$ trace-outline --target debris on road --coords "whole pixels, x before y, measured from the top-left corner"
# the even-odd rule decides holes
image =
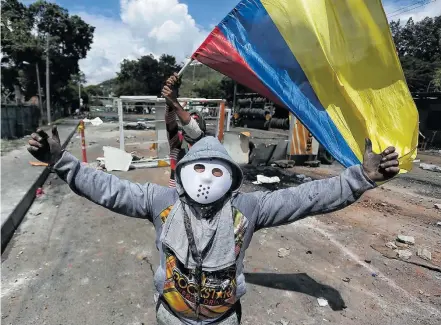
[[[432,258],[431,253],[427,248],[418,248],[417,255],[418,256],[423,259],[429,261],[431,261]]]
[[[396,244],[393,242],[387,242],[385,245],[385,246],[394,250],[398,248]]]
[[[421,169],[426,170],[434,172],[441,172],[441,167],[437,165],[432,164],[420,163],[420,168],[423,168]]]
[[[290,249],[283,248],[279,248],[278,251],[278,256],[279,258],[283,258],[289,256],[290,254]]]
[[[436,203],[438,204],[434,204],[434,208],[440,210],[441,210],[441,203]]]
[[[147,124],[146,122],[139,121],[137,122],[129,122],[124,124],[123,128],[127,130],[144,130],[153,129],[154,127]]]
[[[40,187],[41,188],[37,188],[36,192],[36,196],[39,197],[43,195],[44,194],[45,194],[42,188]]]
[[[99,117],[95,117],[97,118],[91,120],[86,118],[87,119],[83,119],[83,122],[86,123],[90,123],[94,126],[98,126],[104,123],[103,122]]]
[[[320,161],[316,160],[312,161],[307,161],[303,164],[305,164],[305,166],[313,168],[316,168],[320,166]]]
[[[287,321],[283,319],[281,319],[280,322],[281,325],[289,325],[290,321]]]
[[[400,259],[407,260],[412,256],[412,252],[410,250],[406,249],[402,250],[397,250],[397,255]]]
[[[274,165],[280,168],[291,168],[295,166],[295,161],[289,160],[279,160],[274,162]]]
[[[441,221],[439,222],[437,222],[436,225],[441,227]]]
[[[110,171],[116,170],[123,171],[128,171],[130,167],[132,160],[132,155],[124,151],[113,147],[105,146],[103,147],[104,153],[105,165],[107,170]]]
[[[416,159],[412,162],[415,163],[419,163],[422,161],[420,159]]]
[[[324,298],[317,298],[318,305],[321,307],[325,307],[329,305],[328,300]]]
[[[349,283],[350,282],[350,278],[348,277],[346,277],[341,280],[344,282]]]
[[[32,166],[40,166],[47,167],[48,165],[48,163],[41,162],[35,161],[31,161],[28,163]]]
[[[371,263],[371,259],[365,259],[364,261],[368,264],[370,264]]]
[[[398,235],[397,237],[397,241],[403,243],[413,245],[415,244],[415,240],[414,237],[410,236],[402,235]]]
[[[252,183],[256,185],[265,184],[269,184],[278,183],[280,182],[280,178],[277,176],[272,177],[268,177],[263,175],[257,175],[257,181],[256,181]]]

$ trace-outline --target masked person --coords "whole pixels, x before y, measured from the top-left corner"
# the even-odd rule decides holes
[[[225,149],[215,137],[205,137],[193,145],[176,167],[176,188],[170,188],[151,183],[137,184],[122,180],[113,175],[84,166],[68,152],[62,151],[55,128],[52,137],[40,130],[32,135],[29,150],[36,158],[49,164],[74,192],[104,207],[127,216],[146,219],[153,223],[156,231],[156,246],[160,255],[160,264],[155,273],[154,282],[159,298],[157,306],[157,322],[162,325],[189,324],[240,324],[241,312],[240,300],[246,291],[243,260],[253,234],[260,229],[288,224],[308,216],[331,212],[345,207],[354,202],[366,191],[375,188],[375,182],[388,180],[399,172],[398,155],[391,146],[380,154],[373,153],[371,141],[367,140],[363,164],[349,168],[337,177],[305,183],[299,186],[270,192],[264,191],[249,193],[239,192],[243,177],[241,169],[230,157]]]
[[[168,78],[162,90],[162,95],[166,100],[166,107],[165,118],[167,134],[170,150],[170,161],[171,171],[169,183],[169,187],[176,187],[175,174],[176,165],[184,156],[192,145],[205,136],[206,130],[206,124],[202,114],[195,112],[186,112],[177,100],[178,85],[178,75],[175,74]],[[176,120],[177,115],[180,120],[182,127],[182,133],[179,131],[178,124]]]

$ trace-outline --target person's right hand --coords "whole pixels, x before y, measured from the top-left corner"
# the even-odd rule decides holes
[[[162,96],[166,99],[166,104],[171,108],[175,107],[174,106],[177,102],[177,92],[179,77],[175,72],[171,77],[168,78],[161,92]]]
[[[31,135],[31,139],[29,140],[29,144],[28,151],[37,159],[42,162],[48,163],[49,165],[53,165],[60,159],[62,154],[62,150],[58,133],[57,127],[55,125],[52,129],[52,137],[49,137],[47,133],[43,130],[39,129]]]

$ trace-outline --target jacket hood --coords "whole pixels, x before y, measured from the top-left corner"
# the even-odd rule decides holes
[[[233,173],[232,191],[237,191],[243,183],[243,173],[240,167],[229,155],[224,147],[216,137],[208,136],[203,138],[193,145],[184,157],[180,160],[176,166],[176,187],[180,196],[185,192],[182,186],[180,176],[180,170],[183,165],[200,160],[215,158],[224,160],[226,162],[231,166]]]

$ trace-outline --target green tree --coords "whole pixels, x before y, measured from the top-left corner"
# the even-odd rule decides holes
[[[74,15],[70,16],[67,10],[55,4],[44,1],[38,1],[27,7],[16,0],[3,0],[1,5],[2,51],[4,55],[2,62],[2,67],[6,67],[11,70],[2,80],[4,88],[11,89],[14,85],[19,84],[27,98],[38,93],[36,80],[35,63],[40,66],[40,77],[43,87],[45,76],[45,58],[47,51],[47,41],[49,38],[49,53],[51,73],[50,77],[51,85],[51,101],[56,105],[66,105],[73,99],[71,92],[68,88],[71,77],[79,73],[78,60],[85,58],[93,40],[94,27],[87,24],[78,16]],[[24,66],[22,63],[26,61],[31,64]]]
[[[117,75],[115,88],[116,96],[125,95],[154,95],[159,96],[165,80],[169,76],[173,73],[179,71],[180,67],[173,56],[167,55],[162,55],[158,60],[153,57],[153,55],[147,55],[135,60],[124,60],[121,64],[120,72]]]
[[[390,24],[391,31],[410,91],[425,92],[436,77],[436,71],[441,68],[441,15],[433,18],[428,17],[418,22],[414,22],[411,17],[403,26],[400,21],[392,21]]]

